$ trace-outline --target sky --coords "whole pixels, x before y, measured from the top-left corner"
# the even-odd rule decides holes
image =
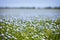
[[[0,7],[50,7],[48,6],[55,7],[59,7],[60,5],[60,0],[0,0]]]

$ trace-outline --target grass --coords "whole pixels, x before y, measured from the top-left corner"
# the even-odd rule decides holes
[[[0,40],[60,40],[60,19],[53,20],[51,19],[44,19],[46,20],[42,19],[40,20],[36,19],[32,20],[27,20],[15,19],[9,20],[5,19],[1,19],[0,26]]]

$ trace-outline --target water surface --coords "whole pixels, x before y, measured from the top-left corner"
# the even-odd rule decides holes
[[[3,15],[4,16],[6,17],[7,16],[19,18],[25,18],[34,17],[38,16],[37,17],[39,16],[45,18],[45,17],[49,17],[53,19],[60,17],[60,9],[0,9],[0,17],[1,19]]]

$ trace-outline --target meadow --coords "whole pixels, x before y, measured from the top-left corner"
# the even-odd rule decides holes
[[[39,19],[35,18],[29,20],[25,20],[12,18],[12,20],[9,19],[11,18],[7,19],[4,18],[0,20],[0,40],[60,40],[60,18],[58,18],[55,20],[53,20],[49,18],[42,19],[38,20]]]

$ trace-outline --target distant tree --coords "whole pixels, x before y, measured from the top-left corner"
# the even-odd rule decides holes
[[[53,7],[45,7],[45,9],[51,9]]]
[[[54,7],[54,9],[60,9],[60,7]]]

